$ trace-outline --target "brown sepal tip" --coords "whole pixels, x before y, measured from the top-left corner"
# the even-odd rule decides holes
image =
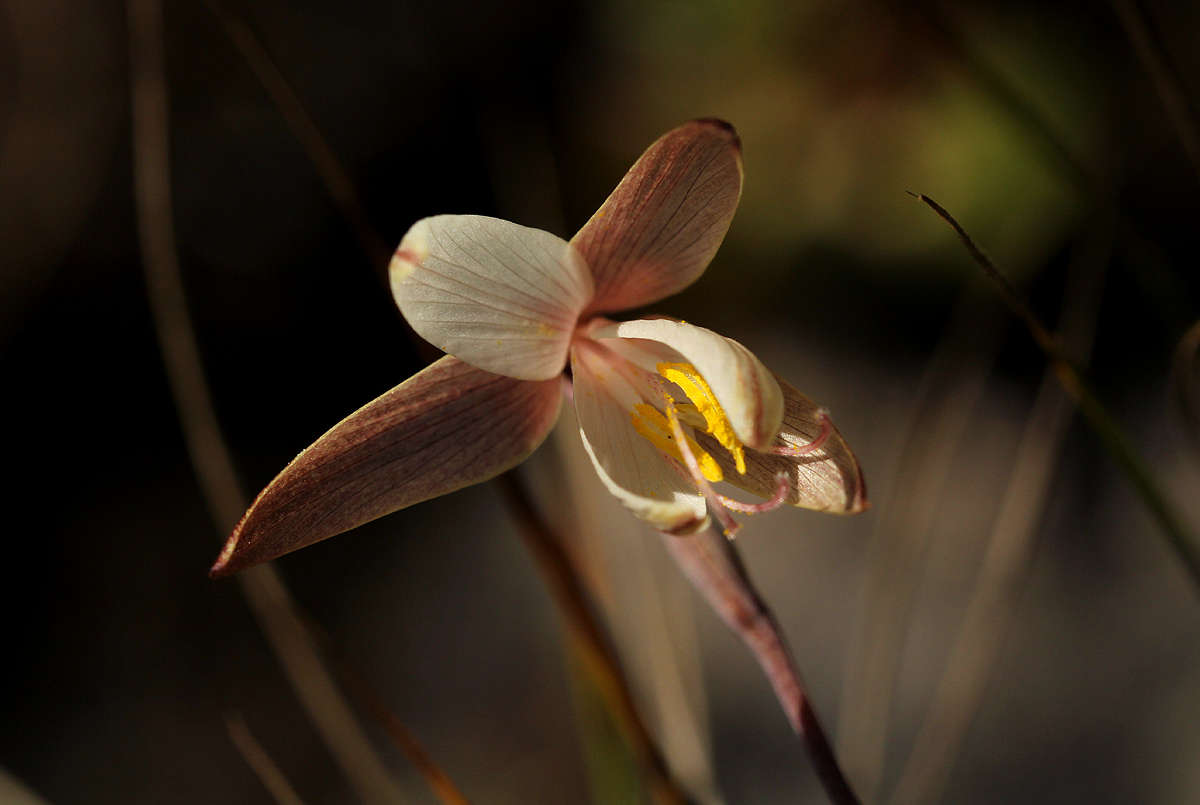
[[[740,154],[742,149],[740,137],[733,125],[726,121],[718,118],[709,117],[694,119],[694,123],[710,126],[718,129],[724,132],[730,137],[735,148]]]

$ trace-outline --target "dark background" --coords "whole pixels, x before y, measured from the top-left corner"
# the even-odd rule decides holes
[[[865,467],[875,509],[851,520],[788,510],[748,523],[740,547],[782,623],[830,732],[838,733],[871,587],[890,544],[914,545],[912,610],[898,620],[905,647],[886,697],[884,792],[898,779],[976,582],[991,527],[1007,485],[1024,471],[1015,451],[1045,364],[943,223],[903,191],[927,192],[951,210],[1052,323],[1064,308],[1096,317],[1090,376],[1194,529],[1200,471],[1168,402],[1172,350],[1197,315],[1200,176],[1113,7],[1092,3],[649,2],[262,2],[227,5],[253,32],[302,101],[360,194],[367,228],[394,245],[417,218],[440,213],[488,213],[570,236],[649,142],[685,119],[717,115],[738,126],[745,153],[745,196],[726,243],[704,278],[661,308],[734,337],[832,411]],[[307,802],[353,802],[353,792],[307,721],[233,583],[205,578],[221,538],[195,483],[160,358],[143,278],[133,195],[127,21],[115,0],[5,0],[0,6],[0,359],[7,463],[3,768],[53,802],[260,802],[268,796],[227,737],[224,714],[238,712]],[[167,3],[165,22],[175,233],[189,302],[217,412],[249,494],[337,419],[421,368],[385,285],[385,264],[370,258],[289,125],[209,7],[192,1]],[[1200,796],[1200,602],[1177,558],[1092,433],[1075,421],[1055,457],[1044,508],[1034,502],[1036,549],[1004,611],[1012,615],[976,719],[953,755],[946,802],[1184,802]],[[578,703],[554,607],[492,488],[484,485],[412,509],[277,562],[295,597],[474,802],[564,802],[599,796],[585,762],[586,706]],[[568,424],[522,471],[571,536],[674,767],[707,801],[821,801],[807,762],[749,656],[680,582],[653,535],[626,518],[584,470]],[[1146,3],[1160,55],[1173,64],[1192,117],[1200,90],[1200,17],[1194,4]],[[432,799],[406,761],[380,739],[379,747],[412,802]],[[653,669],[663,646],[656,613],[664,614],[684,683]],[[697,719],[683,724],[665,708],[666,692],[686,693]],[[904,448],[928,437],[949,457],[942,468]],[[953,437],[922,431],[958,411],[966,425]],[[976,375],[978,398],[954,384]]]

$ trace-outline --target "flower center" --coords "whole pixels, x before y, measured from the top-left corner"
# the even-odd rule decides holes
[[[679,446],[673,435],[669,421],[663,413],[649,403],[637,403],[631,415],[632,422],[637,432],[657,448],[681,464],[686,462]],[[723,473],[717,461],[692,438],[685,435],[688,447],[698,463],[702,474],[709,482],[717,482],[723,480]]]
[[[658,363],[656,368],[660,374],[683,390],[691,404],[678,401],[681,418],[696,427],[689,417],[693,407],[704,423],[702,429],[718,441],[733,457],[739,474],[746,474],[744,447],[736,435],[728,418],[709,385],[691,363]]]
[[[744,446],[736,435],[728,418],[708,383],[691,363],[660,363],[655,366],[659,374],[679,388],[686,397],[686,401],[671,397],[664,401],[673,407],[683,422],[711,436],[730,453],[740,474],[746,473]],[[684,459],[667,417],[657,407],[639,402],[631,413],[632,422],[637,432],[669,456],[683,463]],[[687,446],[695,457],[706,480],[716,482],[724,478],[717,460],[689,436],[685,435]]]

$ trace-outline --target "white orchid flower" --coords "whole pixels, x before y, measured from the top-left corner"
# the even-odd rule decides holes
[[[702,274],[725,236],[742,192],[741,144],[729,123],[699,119],[670,131],[649,147],[597,212],[569,242],[550,233],[483,216],[445,215],[419,220],[404,237],[390,265],[391,287],[401,311],[415,331],[448,355],[343,420],[297,457],[259,496],[228,540],[212,573],[223,575],[308,545],[407,506],[492,478],[522,462],[544,439],[558,418],[567,366],[583,443],[603,483],[632,513],[665,533],[689,535],[708,524],[710,512],[730,535],[737,527],[729,511],[752,513],[783,504],[848,514],[866,508],[865,489],[857,462],[824,410],[774,375],[743,345],[694,324],[663,318],[616,322],[601,315],[656,302],[687,287]],[[722,481],[766,499],[744,504],[716,492],[711,484]]]

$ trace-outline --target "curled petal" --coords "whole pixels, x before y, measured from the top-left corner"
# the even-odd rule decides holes
[[[541,443],[555,422],[561,401],[560,380],[522,381],[486,372],[446,356],[341,421],[292,461],[258,497],[232,533],[211,573],[215,576],[231,573],[323,540],[394,511],[488,479],[520,463]]]
[[[574,397],[583,444],[602,482],[631,512],[660,530],[676,534],[690,534],[708,524],[704,499],[688,481],[686,474],[679,473],[655,447],[635,430],[632,421],[633,407],[643,399],[632,381],[602,354],[590,352],[586,343],[572,351]]]
[[[773,374],[745,347],[708,329],[669,319],[643,319],[611,325],[594,330],[593,336],[651,372],[656,366],[644,365],[648,360],[662,360],[664,345],[695,367],[711,388],[739,439],[752,448],[763,449],[774,441],[783,417],[783,396]],[[634,343],[622,344],[623,339],[635,339]]]
[[[743,476],[737,473],[728,454],[716,448],[716,442],[700,432],[696,437],[701,446],[710,450],[724,471],[726,481],[763,498],[770,498],[777,494],[780,474],[787,478],[787,488],[783,503],[824,512],[851,514],[868,509],[865,483],[858,460],[835,426],[817,449],[792,456],[746,450],[747,473]],[[777,378],[785,399],[783,423],[775,446],[803,448],[821,435],[826,418],[822,416],[823,409],[782,379]]]
[[[479,216],[442,215],[417,221],[404,237],[389,266],[392,291],[405,318],[422,337],[441,349],[478,368],[519,379],[545,380],[563,371],[575,321],[592,296],[592,278],[581,256],[570,244],[549,233],[498,219]]]
[[[571,241],[583,254],[595,279],[596,292],[590,311],[614,311],[644,305],[676,293],[691,284],[704,272],[729,228],[741,194],[742,176],[740,142],[732,126],[720,120],[693,120],[663,135],[642,154],[606,201]]]

